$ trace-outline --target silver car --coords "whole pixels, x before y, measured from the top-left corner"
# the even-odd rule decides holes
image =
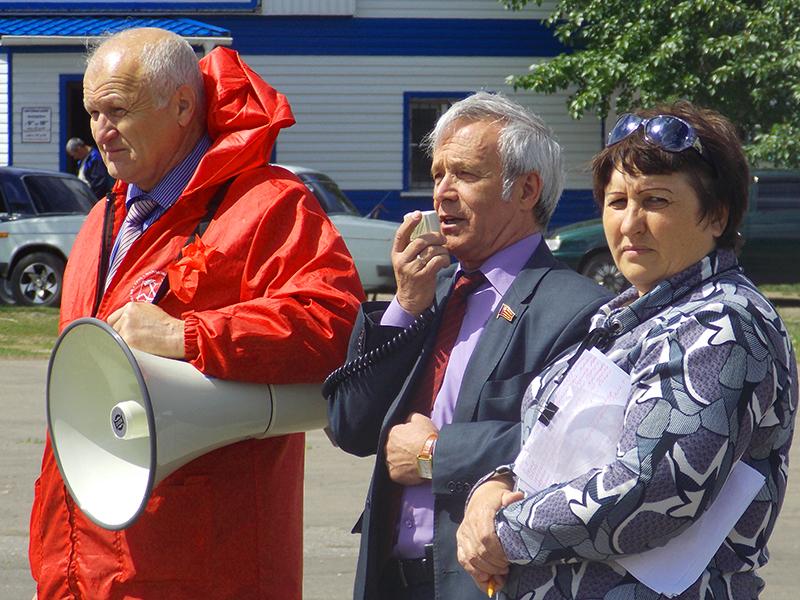
[[[323,173],[309,168],[287,165],[276,165],[284,168],[295,174],[312,192],[342,236],[353,258],[365,292],[369,294],[384,293],[394,293],[396,284],[391,263],[391,251],[394,235],[400,223],[363,217],[332,179]]]
[[[7,302],[27,306],[56,306],[60,303],[64,267],[76,235],[92,205],[96,200],[89,187],[75,176],[64,173],[39,170],[1,167],[0,172],[0,298]]]
[[[60,301],[64,266],[75,238],[95,199],[88,187],[74,176],[63,173],[7,168],[0,168],[0,300],[24,306],[57,306]],[[362,217],[332,179],[319,171],[302,167],[279,165],[294,173],[312,192],[342,235],[353,258],[365,291],[369,294],[393,292],[396,286],[390,256],[392,240],[399,223]]]

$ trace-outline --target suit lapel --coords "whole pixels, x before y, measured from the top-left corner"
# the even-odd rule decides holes
[[[541,280],[552,267],[558,264],[542,240],[503,298],[499,306],[489,318],[466,368],[460,389],[453,418],[453,422],[468,422],[472,420],[482,388],[499,362],[530,304],[533,295]],[[510,322],[504,318],[496,318],[505,303],[513,312],[515,316]]]
[[[456,265],[451,265],[445,275],[437,280],[437,286],[435,296],[435,302],[436,310],[440,317],[442,311],[441,308],[443,303],[454,283],[456,269]]]

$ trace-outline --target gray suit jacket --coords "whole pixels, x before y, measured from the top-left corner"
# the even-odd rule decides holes
[[[610,298],[605,290],[590,280],[575,273],[554,259],[544,243],[540,244],[501,301],[515,313],[514,320],[490,317],[467,367],[457,401],[452,424],[442,427],[436,447],[432,486],[435,497],[435,526],[434,555],[436,598],[459,600],[486,598],[457,562],[455,533],[463,517],[465,498],[475,481],[498,465],[514,461],[520,446],[520,404],[525,387],[546,364],[582,338],[596,309]],[[391,548],[394,525],[391,521],[391,505],[400,487],[390,481],[385,464],[384,448],[389,428],[405,420],[409,412],[410,396],[435,339],[440,314],[434,316],[421,333],[373,361],[345,379],[329,397],[329,418],[332,435],[343,450],[361,456],[376,454],[376,462],[362,517],[354,529],[362,534],[354,595],[355,600],[378,600],[377,586],[381,570]],[[378,325],[386,303],[365,302],[351,337],[348,360],[354,360],[384,346],[400,330]],[[441,272],[437,287],[435,306],[441,306],[452,286],[455,265]]]

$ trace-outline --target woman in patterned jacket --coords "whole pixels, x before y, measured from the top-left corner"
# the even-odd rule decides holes
[[[713,520],[718,497],[734,497],[730,492],[719,493],[737,463],[753,468],[758,477],[752,502],[747,499],[720,535],[721,545],[697,565],[698,577],[672,593],[681,600],[753,600],[765,586],[756,570],[768,561],[767,544],[783,501],[797,399],[797,365],[789,337],[779,315],[738,266],[734,249],[748,195],[749,171],[733,125],[719,114],[682,102],[621,117],[609,135],[606,147],[593,160],[594,196],[601,209],[605,233],[616,264],[633,286],[599,310],[585,343],[545,369],[532,383],[522,403],[523,441],[537,422],[548,424],[557,408],[548,405],[551,394],[583,351],[593,345],[630,377],[630,393],[622,400],[620,434],[613,438],[609,460],[542,489],[520,489],[518,476],[509,468],[498,468],[474,488],[458,538],[460,562],[483,590],[499,589],[499,597],[532,600],[651,600],[667,597],[641,581],[619,563],[670,542],[708,512]],[[692,562],[682,551],[677,559]]]

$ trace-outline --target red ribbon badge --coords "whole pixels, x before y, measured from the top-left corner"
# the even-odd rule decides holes
[[[167,274],[171,291],[185,304],[191,301],[197,289],[199,282],[200,273],[207,273],[207,262],[210,256],[217,251],[214,247],[204,245],[199,237],[194,242],[184,247],[182,251],[182,256],[178,261],[167,268]]]

